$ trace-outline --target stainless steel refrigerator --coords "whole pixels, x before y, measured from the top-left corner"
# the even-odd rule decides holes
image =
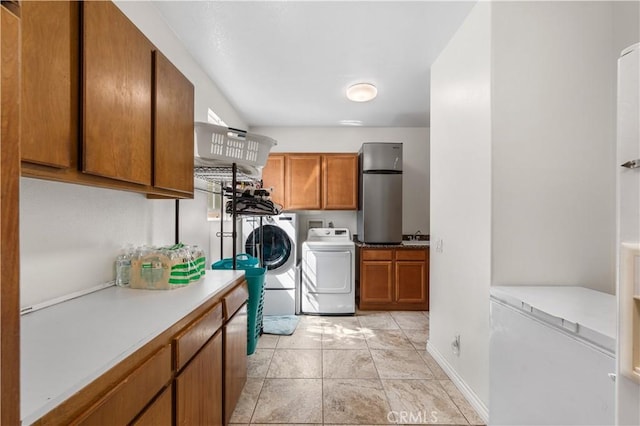
[[[402,143],[364,143],[359,152],[359,199],[357,219],[358,231],[358,240],[367,243],[401,243],[402,236]]]

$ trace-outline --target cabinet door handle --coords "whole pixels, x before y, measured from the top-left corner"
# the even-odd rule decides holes
[[[631,160],[621,164],[621,167],[630,168],[628,169],[640,168],[640,159],[635,159],[637,160]]]

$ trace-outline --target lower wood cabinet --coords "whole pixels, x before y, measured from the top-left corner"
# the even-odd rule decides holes
[[[136,426],[172,426],[173,401],[172,398],[173,386],[169,385],[132,424]]]
[[[245,280],[236,283],[229,291],[206,302],[125,359],[37,421],[34,424],[61,424],[95,426],[108,425],[169,426],[174,425],[226,425],[234,410],[247,379],[247,310],[248,288]]]
[[[222,304],[220,303],[199,318],[174,338],[174,366],[178,372],[175,381],[175,396],[176,424],[181,425],[222,425],[223,405],[223,335],[222,331],[223,323],[223,313]]]
[[[76,420],[71,424],[91,426],[119,424],[128,424],[138,416],[155,396],[168,384],[172,377],[171,358],[171,351],[170,346],[166,346],[158,352],[122,380],[103,397]]]
[[[428,249],[376,248],[360,248],[360,291],[359,308],[363,310],[371,309],[380,310],[428,310],[429,302],[428,294],[429,290],[428,279]]]
[[[249,293],[243,289],[239,288],[224,299],[225,310],[225,314],[229,319],[223,327],[224,345],[224,423],[228,424],[235,407],[239,399],[247,379],[247,308],[246,301]]]
[[[175,379],[176,395],[176,425],[221,425],[223,410],[222,403],[223,389],[222,364],[222,350],[223,344],[222,332],[218,331],[216,335],[208,341],[202,349]]]

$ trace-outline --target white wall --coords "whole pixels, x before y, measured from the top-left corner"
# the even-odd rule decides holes
[[[21,178],[20,226],[21,272],[21,306],[26,307],[111,281],[114,277],[113,261],[127,244],[169,245],[174,243],[175,233],[175,202],[167,200],[148,200],[143,195],[119,191],[25,178]],[[180,241],[197,245],[209,252],[209,235],[206,217],[206,196],[198,192],[193,200],[180,200]]]
[[[622,50],[640,41],[640,1],[615,1],[613,4],[614,40],[613,58],[616,62]]]
[[[493,271],[492,284],[497,285],[579,285],[610,293],[614,293],[615,235],[615,139],[614,116],[616,65],[612,58],[613,46],[612,5],[607,2],[498,2],[493,6],[492,23],[493,59],[492,69],[493,127]]]
[[[615,56],[616,60],[623,49],[640,41],[640,2],[617,2],[614,6],[614,22],[620,23],[614,27],[614,36]],[[622,374],[618,374],[616,381],[617,398],[616,403],[616,424],[623,425],[640,425],[640,386]],[[639,240],[638,229],[640,225],[637,218],[628,217],[626,222],[622,214],[619,219],[620,233],[620,241]],[[625,146],[619,138],[618,143],[617,164],[622,164],[629,155],[627,149],[632,152],[637,152],[639,146]],[[625,329],[622,323],[625,319],[623,315],[619,315],[618,337],[624,336]],[[626,205],[633,205],[632,198],[625,196]],[[616,371],[620,372],[621,357],[617,359],[618,367]],[[618,348],[619,354],[623,342],[618,338]],[[619,298],[619,305],[626,303]],[[619,126],[626,121],[618,121]],[[632,213],[631,209],[626,213]],[[635,208],[640,209],[640,205]],[[623,171],[619,176],[622,177]]]
[[[161,245],[173,243],[175,234],[175,202],[171,200],[148,200],[144,195],[111,190],[21,178],[20,232],[21,244],[21,307],[30,306],[114,280],[113,260],[127,243]],[[246,124],[214,84],[199,67],[162,20],[150,2],[118,1],[117,5],[178,68],[195,84],[195,121],[206,121],[209,107],[231,126],[245,128]],[[206,194],[196,191],[194,200],[180,200],[180,240],[185,243],[198,245],[206,251],[208,259],[212,259],[210,251],[212,229],[206,218]]]
[[[164,21],[158,11],[150,1],[115,0],[116,4],[125,14],[149,39],[195,86],[195,121],[207,121],[208,108],[210,108],[231,127],[243,129],[247,129],[247,124],[228,101],[218,87],[211,80],[188,52],[182,43]]]
[[[364,127],[255,127],[250,131],[277,139],[278,143],[271,152],[358,152],[363,142],[403,142],[403,233],[415,233],[418,229],[424,234],[429,234],[429,132],[429,128],[386,128]],[[351,212],[352,218],[339,216],[334,225],[350,227],[352,232],[356,232],[356,213]],[[334,214],[327,212],[323,214],[330,220],[329,215]],[[313,215],[322,216],[321,212]]]
[[[489,314],[488,310],[491,256],[491,135],[490,62],[491,56],[490,3],[480,2],[471,12],[464,24],[431,67],[431,210],[430,295],[430,325],[429,350],[451,367],[484,407],[475,406],[486,412],[488,404]],[[459,357],[452,354],[451,343],[456,333],[461,335],[461,349]],[[437,240],[442,240],[442,253],[436,249]]]
[[[626,14],[638,12],[637,6],[600,2],[479,2],[432,68],[431,175],[431,321],[429,350],[448,368],[474,402],[477,397],[486,410],[488,394],[489,289],[491,285],[558,284],[582,285],[607,292],[614,292],[615,238],[615,59],[621,45],[638,34],[638,19],[629,19]],[[458,358],[451,353],[450,344],[456,333],[461,333],[461,352]],[[435,249],[440,238],[444,241],[442,254]]]

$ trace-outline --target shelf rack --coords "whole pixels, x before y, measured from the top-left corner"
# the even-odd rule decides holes
[[[207,182],[218,184],[234,181],[234,168],[235,170],[235,181],[239,183],[245,182],[250,183],[256,182],[257,179],[238,170],[236,163],[232,163],[230,166],[226,166],[204,167],[200,166],[194,167],[194,176],[199,179]]]
[[[230,183],[232,188],[231,201],[232,229],[231,236],[233,240],[233,269],[237,269],[237,218],[239,214],[236,203],[237,199],[236,190],[238,182],[254,183],[260,180],[262,168],[266,163],[271,148],[277,144],[275,140],[265,136],[250,133],[246,131],[226,127],[203,122],[194,122],[198,155],[195,159],[194,177],[203,181],[220,185],[220,195],[224,197],[224,187]],[[224,244],[224,237],[229,235],[224,233],[224,221],[220,220],[220,254],[222,259]],[[176,203],[176,241],[178,238],[178,215],[179,207]],[[225,216],[225,203],[222,199],[221,206],[221,219]],[[261,214],[251,213],[251,216],[264,216],[269,214]],[[261,239],[262,243],[262,219],[260,219]],[[262,265],[263,255],[260,249],[260,262]]]
[[[223,197],[224,193],[223,187],[229,184],[235,189],[238,183],[255,183],[261,180],[239,170],[236,163],[231,163],[231,166],[221,166],[210,167],[198,166],[194,168],[194,177],[208,183],[212,183],[220,186],[222,191],[218,192],[196,188],[196,190],[222,195]],[[269,213],[252,213],[248,214],[236,211],[236,193],[234,191],[231,197],[231,203],[232,229],[230,233],[224,231],[224,220],[220,220],[220,231],[216,234],[220,236],[220,256],[223,257],[224,249],[224,237],[231,237],[233,242],[232,249],[233,269],[237,268],[236,260],[237,252],[237,218],[240,216],[251,216],[260,217],[260,244],[262,248],[263,237],[262,217],[273,215]],[[179,241],[178,227],[179,223],[179,201],[176,199],[176,243],[180,242]],[[226,214],[225,207],[226,203],[222,200],[220,209],[221,219]],[[259,256],[260,265],[263,265],[263,253],[261,248],[258,252]]]

